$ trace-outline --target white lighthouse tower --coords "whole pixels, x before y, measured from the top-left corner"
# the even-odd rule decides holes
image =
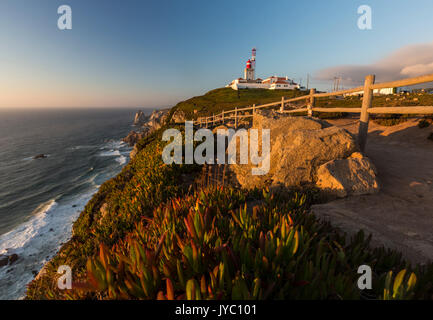
[[[251,62],[252,60],[252,66],[253,70],[255,70],[256,64],[256,48],[253,48],[252,51],[252,57]]]
[[[251,59],[248,60],[246,64],[246,68],[244,70],[244,79],[249,80],[255,80],[255,70],[256,54],[256,50],[254,47],[252,50],[252,55]]]

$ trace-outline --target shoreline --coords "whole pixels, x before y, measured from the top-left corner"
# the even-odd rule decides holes
[[[62,194],[48,201],[41,202],[29,218],[0,236],[0,260],[8,259],[0,268],[0,285],[1,289],[0,299],[11,300],[20,300],[26,298],[27,285],[42,275],[47,265],[59,252],[64,244],[71,240],[73,225],[94,195],[98,192],[103,183],[117,176],[128,163],[131,150],[122,140],[112,140],[116,147],[108,145],[112,142],[105,142],[101,145],[93,145],[94,157],[111,157],[110,161],[117,163],[118,169],[114,170],[112,164],[98,170],[87,179],[87,187],[75,194]],[[94,182],[98,178],[104,180]],[[84,183],[77,183],[77,187]],[[108,150],[104,155],[104,149]]]
[[[56,252],[52,254],[50,258],[45,260],[36,274],[26,283],[26,287],[35,280],[38,280],[43,277],[46,273],[50,263],[56,258],[61,251],[63,247],[69,243],[73,237],[73,225],[80,217],[84,212],[86,207],[92,200],[101,190],[102,185],[112,179],[115,179],[130,162],[130,161],[135,155],[137,150],[136,150],[135,146],[140,139],[150,134],[161,127],[166,118],[164,117],[171,109],[166,109],[164,110],[155,110],[146,116],[141,112],[142,116],[141,121],[137,121],[137,115],[140,111],[137,112],[132,127],[133,125],[134,130],[129,132],[128,134],[119,140],[121,144],[128,145],[128,155],[122,154],[118,154],[125,160],[121,162],[116,160],[121,166],[120,170],[104,181],[100,183],[96,189],[92,192],[80,208],[77,215],[70,224],[70,230],[68,238],[63,241],[57,248]],[[25,299],[27,295],[27,288],[25,292],[19,299]],[[103,156],[114,155],[112,154],[107,154]],[[139,132],[135,132],[136,129]],[[131,138],[131,133],[133,137]]]

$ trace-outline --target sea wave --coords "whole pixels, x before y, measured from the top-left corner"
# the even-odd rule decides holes
[[[63,243],[69,240],[71,234],[73,221],[75,221],[86,204],[97,190],[97,185],[88,192],[71,199],[64,203],[60,200],[52,199],[40,205],[34,212],[33,216],[26,222],[9,232],[0,236],[0,254],[17,254],[19,258],[14,264],[0,268],[0,288],[5,289],[0,291],[0,299],[13,299],[22,298],[25,293],[26,284],[32,280],[36,272],[39,271],[46,262],[53,257]]]
[[[123,141],[117,141],[109,140],[105,145],[100,148],[100,150],[104,150],[97,154],[101,157],[115,157],[114,160],[120,164],[121,165],[122,165],[126,164],[131,148]]]
[[[0,267],[0,299],[15,299],[22,298],[25,294],[26,284],[33,280],[35,275],[57,252],[63,243],[70,239],[72,231],[72,225],[93,195],[99,188],[101,182],[114,176],[118,171],[120,166],[125,165],[131,148],[122,141],[109,140],[100,146],[98,156],[105,157],[113,157],[117,164],[105,167],[103,171],[98,170],[94,174],[95,167],[88,167],[87,171],[77,175],[67,193],[43,203],[36,208],[28,220],[9,232],[0,236],[0,255],[6,255],[17,254],[19,258],[11,265]],[[84,149],[88,146],[78,146],[74,148]],[[31,160],[33,158],[25,158]]]
[[[120,156],[120,151],[118,150],[108,150],[110,151],[106,151],[99,153],[99,156],[105,157],[112,156]]]
[[[119,161],[120,166],[121,165],[125,164],[127,160],[125,156],[123,156],[123,155],[115,159],[118,163]]]

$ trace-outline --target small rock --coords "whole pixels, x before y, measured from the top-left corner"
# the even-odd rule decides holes
[[[364,158],[363,154],[360,152],[355,152],[351,154],[349,158],[362,159]]]
[[[44,154],[39,154],[35,156],[34,155],[33,159],[41,159],[46,158],[48,157]]]
[[[6,266],[8,264],[9,258],[6,256],[0,256],[0,267]]]
[[[16,254],[11,254],[13,255],[9,256],[9,264],[12,264],[18,260],[19,256]]]

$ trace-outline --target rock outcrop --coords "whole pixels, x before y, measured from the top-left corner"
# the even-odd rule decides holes
[[[137,111],[134,118],[133,125],[140,125],[144,124],[146,120],[146,116],[144,114],[140,109],[139,111]]]
[[[186,121],[186,117],[184,112],[181,110],[176,110],[173,114],[171,120],[172,122],[177,123],[184,123]]]
[[[35,156],[34,155],[33,159],[42,159],[47,158],[47,155],[43,154],[39,154]]]
[[[132,131],[127,135],[128,136],[122,139],[122,140],[130,146],[133,147],[140,139],[144,137],[146,133],[144,132],[140,132]]]
[[[372,163],[368,158],[357,156],[355,152],[355,156],[345,159],[332,160],[322,165],[318,168],[316,185],[326,193],[327,195],[339,197],[345,197],[351,195],[373,194],[379,191],[379,185],[376,178],[377,173],[376,169]]]
[[[169,109],[165,109],[163,110],[154,110],[151,114],[147,120],[148,121],[143,124],[143,130],[146,131],[151,131],[156,130],[160,128],[166,123],[169,111]]]
[[[138,151],[138,149],[136,145],[135,145],[133,149],[131,151],[129,155],[131,160],[132,159],[136,156],[136,155]]]
[[[135,146],[136,143],[147,135],[160,128],[166,123],[170,109],[166,109],[162,110],[154,110],[149,116],[145,116],[142,111],[138,111],[135,116],[134,121],[134,125],[140,125],[140,131],[132,131],[122,140],[130,146],[135,148],[130,153],[131,160],[135,156],[137,152],[137,148]]]
[[[1,255],[0,258],[0,267],[7,266],[7,265],[11,265],[18,260],[19,256],[16,254],[12,254],[8,256],[6,255]]]
[[[338,196],[345,196],[350,194],[369,193],[378,188],[374,167],[367,158],[348,158],[352,155],[360,154],[354,138],[347,130],[330,125],[327,121],[305,117],[292,117],[279,114],[273,111],[263,111],[253,116],[253,124],[251,129],[259,129],[259,151],[261,147],[261,129],[270,129],[270,168],[268,173],[264,175],[253,175],[251,168],[258,167],[251,164],[237,164],[228,166],[234,173],[239,184],[245,188],[261,187],[265,185],[289,187],[307,185],[315,185],[327,192],[331,191]]]

